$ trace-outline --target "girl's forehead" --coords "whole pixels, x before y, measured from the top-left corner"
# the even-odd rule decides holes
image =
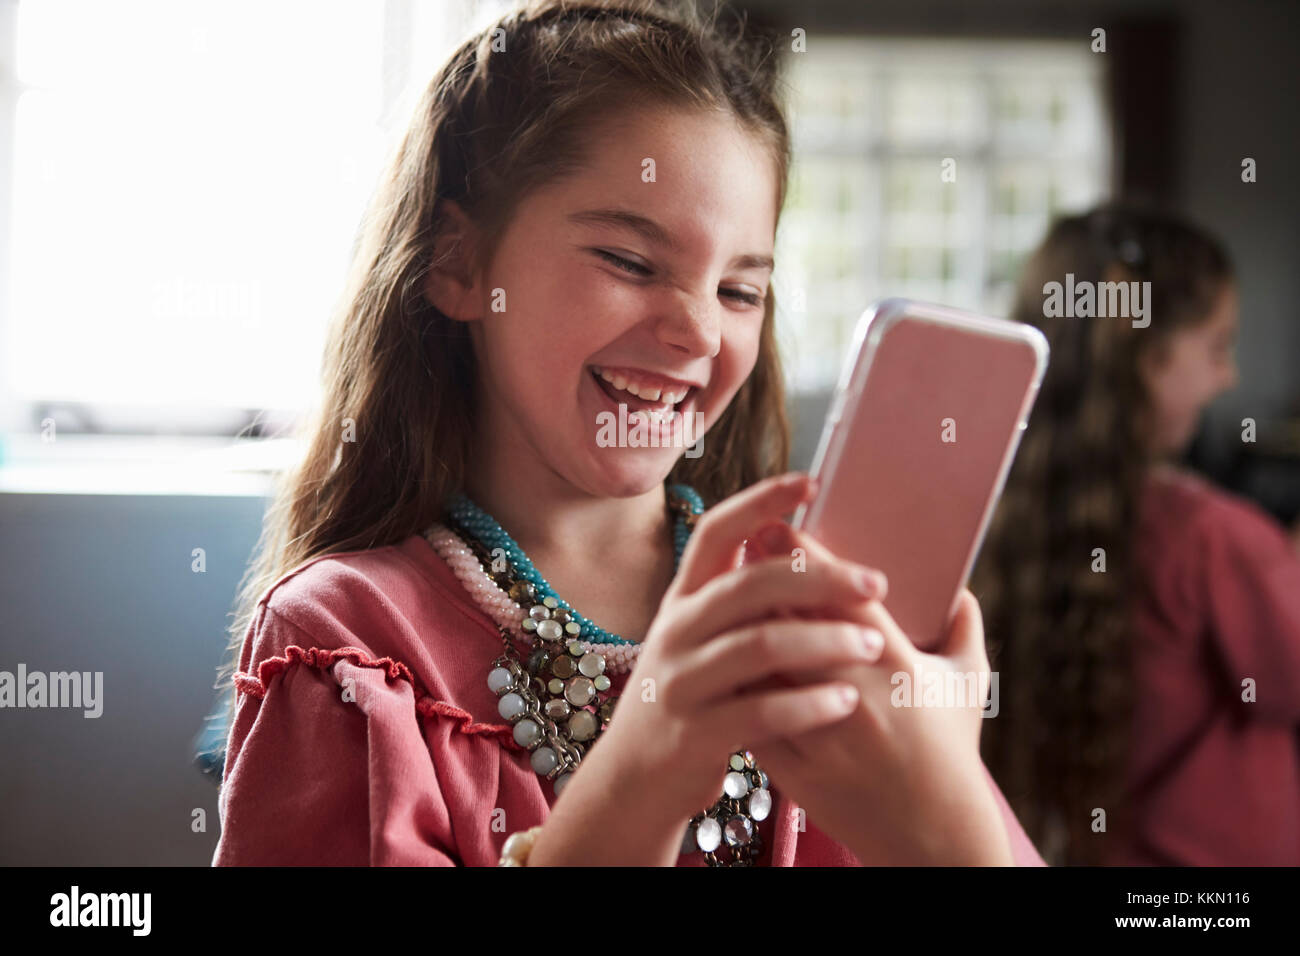
[[[581,166],[546,190],[548,213],[579,225],[619,227],[617,217],[588,215],[589,211],[626,208],[656,222],[671,234],[705,231],[723,241],[732,230],[751,244],[757,234],[775,232],[776,163],[757,136],[744,128],[731,115],[697,111],[649,112],[643,122],[631,115],[619,118],[588,136]]]
[[[585,158],[591,170],[609,170],[622,177],[633,171],[632,185],[671,185],[675,182],[731,172],[735,166],[753,167],[748,178],[757,179],[774,175],[775,169],[761,169],[757,160],[763,157],[762,167],[773,166],[772,155],[764,139],[757,133],[748,129],[730,112],[715,110],[655,108],[643,107],[624,114],[618,114],[595,122],[582,137]]]

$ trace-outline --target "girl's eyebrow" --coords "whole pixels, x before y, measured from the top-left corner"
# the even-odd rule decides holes
[[[676,253],[683,252],[681,244],[659,224],[646,216],[631,211],[613,208],[604,208],[578,211],[567,215],[570,221],[586,224],[630,229],[652,243]],[[760,254],[745,254],[732,259],[731,267],[774,269],[773,256]]]

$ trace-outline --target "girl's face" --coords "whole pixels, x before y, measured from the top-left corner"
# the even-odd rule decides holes
[[[1235,386],[1238,379],[1233,349],[1238,325],[1238,298],[1235,285],[1229,282],[1224,285],[1208,318],[1198,325],[1181,329],[1172,334],[1164,348],[1146,356],[1142,364],[1142,374],[1153,412],[1153,443],[1158,455],[1177,455],[1191,442],[1202,410],[1218,395]]]
[[[597,497],[623,497],[644,493],[661,483],[689,444],[681,439],[667,447],[612,446],[601,422],[652,400],[678,397],[676,435],[684,435],[683,415],[707,429],[718,419],[755,366],[771,269],[776,213],[776,166],[759,141],[724,113],[687,113],[653,109],[632,112],[597,129],[590,140],[589,167],[574,177],[532,192],[518,208],[485,272],[445,314],[469,320],[479,365],[480,442],[493,443],[487,461],[517,469],[522,481],[560,479]],[[616,386],[637,388],[641,398],[616,390]]]

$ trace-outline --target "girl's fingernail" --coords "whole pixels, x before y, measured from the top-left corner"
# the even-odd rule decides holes
[[[883,647],[884,641],[883,634],[878,630],[874,628],[864,628],[860,633],[860,637],[864,647],[868,652],[874,656]]]
[[[858,692],[856,686],[845,684],[839,686],[838,693],[841,701],[845,709],[850,709],[857,705],[858,699]]]
[[[800,490],[800,500],[806,500],[813,496],[820,484],[818,480],[803,472],[791,472],[780,479],[780,488],[784,491],[788,492]]]
[[[874,597],[881,591],[881,577],[879,572],[866,569],[859,569],[855,575],[855,584],[860,593],[867,597]]]

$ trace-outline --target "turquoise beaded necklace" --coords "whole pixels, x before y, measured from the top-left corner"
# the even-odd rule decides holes
[[[550,596],[580,624],[581,636],[592,643],[622,645],[635,643],[611,633],[583,616],[562,599],[534,566],[522,549],[494,519],[463,494],[456,494],[448,501],[448,511],[454,521],[474,536],[490,551],[501,549],[518,577],[531,583],[537,589],[539,601]],[[701,497],[689,485],[678,483],[667,486],[669,503],[677,513],[674,530],[675,571],[678,566],[696,519],[705,509]]]
[[[516,543],[495,520],[461,493],[448,499],[447,523],[470,545],[485,573],[531,614],[521,625],[543,639],[534,644],[526,666],[521,662],[507,629],[501,628],[506,653],[494,661],[487,685],[499,699],[498,711],[514,728],[515,743],[530,750],[530,764],[537,774],[551,780],[557,798],[596,739],[612,719],[615,696],[599,700],[599,693],[610,691],[604,655],[586,650],[577,640],[563,639],[564,654],[559,652],[561,632],[543,634],[542,627],[555,624],[557,613],[567,618],[565,631],[576,626],[589,645],[627,645],[635,643],[614,635],[585,618],[558,596]],[[760,861],[765,843],[755,824],[769,816],[772,804],[768,779],[747,750],[730,754],[722,796],[709,808],[691,817],[682,838],[682,854],[702,851],[709,866],[750,866]],[[699,494],[683,483],[666,486],[669,507],[677,514],[674,526],[675,571],[679,566],[687,541],[704,507]],[[499,575],[489,570],[498,548],[510,565],[510,571]],[[729,853],[720,856],[724,843]]]

